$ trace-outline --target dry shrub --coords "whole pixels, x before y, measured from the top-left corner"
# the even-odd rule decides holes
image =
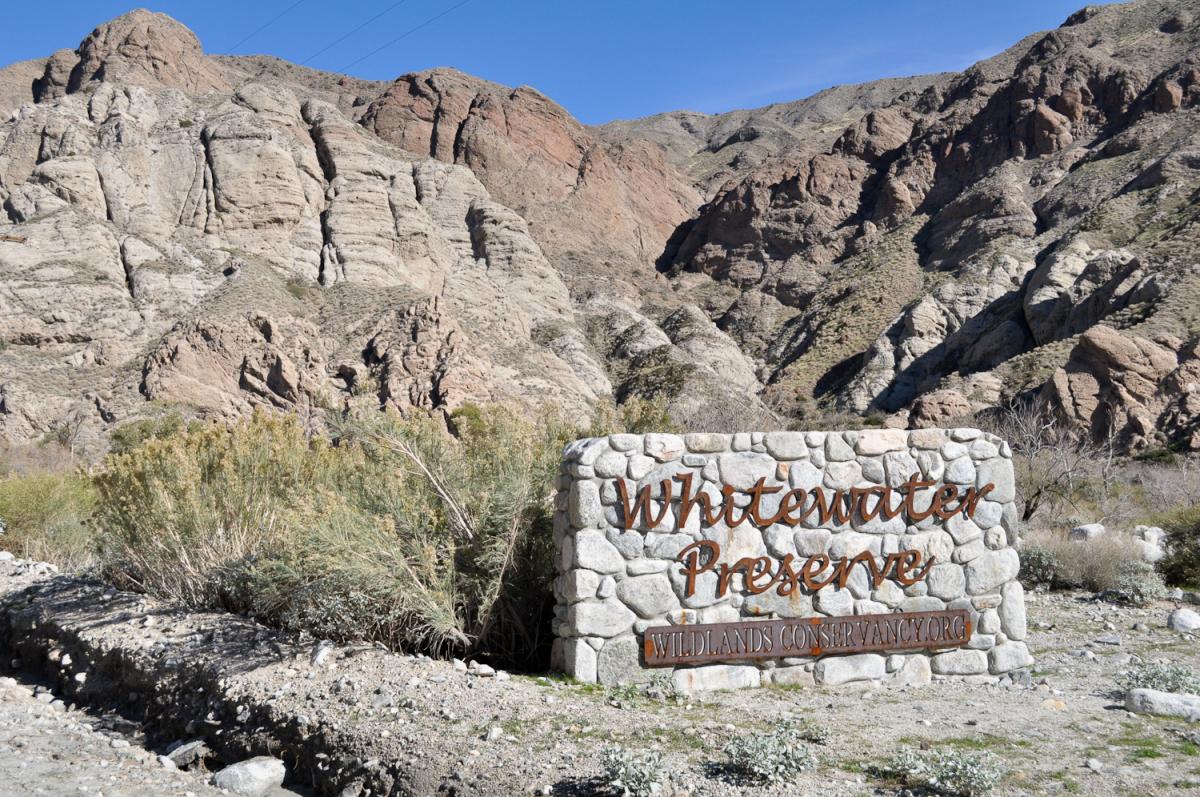
[[[1140,562],[1140,554],[1131,537],[1110,532],[1089,541],[1070,541],[1065,532],[1042,529],[1028,531],[1022,543],[1025,550],[1038,549],[1049,552],[1054,559],[1052,587],[1084,589],[1098,592],[1123,589],[1128,575],[1130,562]]]
[[[5,460],[0,475],[0,548],[22,558],[51,562],[64,569],[78,569],[88,566],[93,561],[91,534],[86,522],[94,507],[96,496],[88,476],[71,466],[69,452],[56,445],[8,447],[4,453],[13,455]]]
[[[190,428],[111,457],[97,480],[102,500],[97,515],[107,573],[116,583],[191,604],[247,611],[265,621],[335,639],[363,639],[436,655],[486,653],[518,666],[540,664],[549,647],[545,634],[551,609],[553,483],[563,444],[576,432],[551,414],[534,424],[503,407],[466,407],[450,419],[458,437],[450,435],[441,415],[402,418],[389,413],[335,423],[334,440],[307,436],[298,418],[258,414],[231,427]]]

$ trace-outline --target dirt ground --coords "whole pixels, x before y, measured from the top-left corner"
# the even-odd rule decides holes
[[[21,659],[17,678],[46,677],[64,700],[90,704],[91,719],[115,710],[132,725],[134,742],[159,751],[174,739],[205,737],[215,750],[209,768],[265,751],[289,762],[289,779],[328,794],[597,794],[601,750],[607,745],[660,750],[669,779],[663,795],[866,795],[895,793],[897,788],[870,775],[868,767],[903,746],[993,751],[1008,771],[996,794],[1182,795],[1200,793],[1200,725],[1130,714],[1122,707],[1116,678],[1135,661],[1164,660],[1200,669],[1200,640],[1166,629],[1169,601],[1142,610],[1094,602],[1086,594],[1028,594],[1034,688],[942,682],[900,689],[776,688],[696,695],[682,705],[542,676],[486,677],[462,671],[451,664],[364,647],[342,647],[314,656],[314,645],[229,615],[177,612],[140,596],[124,595],[65,579],[43,581],[37,592],[16,597],[30,576],[6,576],[0,571],[0,643]],[[32,780],[0,783],[0,794],[91,793],[92,784],[106,795],[205,794],[202,775],[157,772],[139,749],[111,749],[78,714],[41,703],[22,685],[0,715],[0,772],[24,761]],[[723,748],[733,734],[766,728],[786,717],[804,717],[830,731],[828,742],[813,747],[818,765],[789,783],[770,787],[741,784],[725,774]],[[60,741],[14,746],[12,739],[49,736]],[[64,668],[54,652],[73,651],[74,665]],[[126,699],[130,687],[143,692],[137,702]],[[81,687],[74,676],[89,673]]]

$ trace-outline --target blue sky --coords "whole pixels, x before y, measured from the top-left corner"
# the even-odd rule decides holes
[[[958,0],[760,1],[674,0],[350,0],[331,4],[322,0],[183,0],[145,3],[146,7],[169,14],[195,30],[208,53],[266,53],[319,68],[380,80],[435,66],[450,66],[508,85],[532,84],[588,124],[679,109],[715,112],[801,98],[834,84],[962,68],[1000,51],[1031,32],[1057,26],[1085,0]],[[42,56],[60,48],[73,48],[96,25],[137,6],[108,0],[57,0],[52,4],[6,2],[4,34],[0,39],[0,64]]]

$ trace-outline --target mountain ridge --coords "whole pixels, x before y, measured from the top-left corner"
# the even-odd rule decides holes
[[[892,424],[939,424],[1020,398],[1039,402],[1075,428],[1119,437],[1122,446],[1200,445],[1196,320],[1186,296],[1199,284],[1194,262],[1200,41],[1195,1],[1170,9],[1145,1],[1090,8],[964,71],[835,87],[802,100],[716,115],[676,112],[588,127],[533,87],[505,87],[446,67],[371,82],[294,65],[269,56],[210,56],[184,25],[140,9],[99,26],[76,48],[0,69],[0,282],[0,437],[21,443],[70,429],[86,450],[102,450],[113,427],[170,403],[205,417],[232,418],[257,406],[298,410],[314,420],[351,405],[445,412],[470,401],[555,402],[582,418],[598,400],[661,395],[684,425],[715,428],[802,424],[821,406],[887,414]]]

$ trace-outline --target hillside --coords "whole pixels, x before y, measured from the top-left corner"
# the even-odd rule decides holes
[[[1146,1],[1081,10],[1055,31],[1034,35],[963,72],[837,87],[800,101],[717,115],[676,112],[589,128],[534,88],[502,86],[447,68],[380,83],[319,72],[267,57],[208,56],[192,32],[164,15],[138,10],[101,25],[76,47],[0,70],[0,317],[0,438],[17,443],[64,435],[86,450],[101,450],[114,427],[168,405],[205,417],[232,418],[256,406],[295,409],[313,422],[345,406],[447,411],[469,401],[554,402],[581,417],[599,400],[660,395],[684,424],[698,428],[801,424],[818,406],[888,414],[912,425],[943,423],[1020,395],[1036,397],[1077,428],[1116,433],[1127,446],[1200,445],[1200,327],[1196,265],[1197,99],[1200,94],[1200,1],[1166,7]]]

